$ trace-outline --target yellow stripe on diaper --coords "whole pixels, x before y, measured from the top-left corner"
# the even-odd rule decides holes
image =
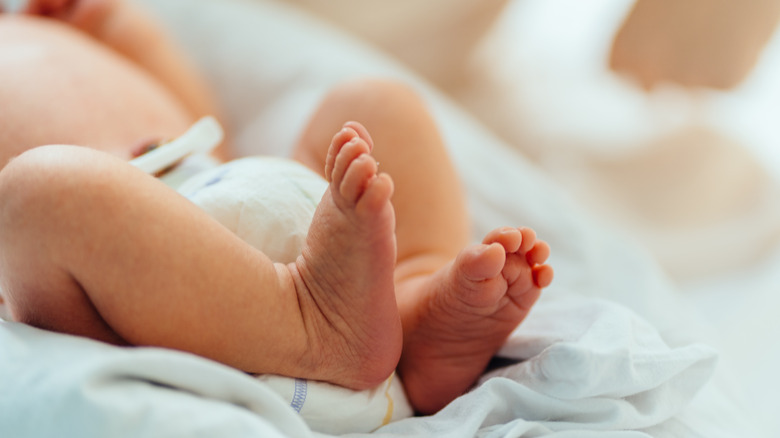
[[[388,404],[386,413],[381,426],[387,425],[392,419],[393,414],[394,410],[394,402],[392,397],[390,393],[390,390],[393,378],[396,374],[394,372],[388,379],[385,391],[385,397],[387,398]]]

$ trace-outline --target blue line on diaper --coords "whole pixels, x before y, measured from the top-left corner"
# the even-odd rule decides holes
[[[292,399],[291,406],[296,412],[300,413],[304,405],[306,399],[307,393],[307,380],[304,379],[296,378],[294,382],[295,384],[294,394]]]
[[[195,189],[194,191],[185,196],[189,198],[194,196],[204,188],[208,187],[217,183],[221,181],[226,174],[231,170],[227,168],[223,168],[213,177],[200,187]]]
[[[226,174],[228,173],[229,169],[225,168],[224,168],[216,175],[204,184],[204,188],[215,184],[221,181]]]

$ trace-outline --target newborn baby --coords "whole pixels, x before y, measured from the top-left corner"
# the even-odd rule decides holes
[[[480,244],[470,245],[468,218],[459,184],[439,133],[423,101],[408,87],[393,82],[364,80],[340,85],[327,95],[300,136],[293,158],[323,179],[324,189],[295,260],[278,262],[246,242],[180,194],[126,162],[152,143],[181,134],[199,115],[216,112],[196,75],[157,28],[129,3],[96,0],[31,2],[29,12],[55,18],[0,16],[0,58],[8,68],[0,69],[0,101],[9,103],[0,140],[0,281],[3,299],[15,321],[120,345],[153,345],[189,351],[253,374],[273,374],[321,381],[356,390],[375,388],[397,370],[413,410],[432,414],[471,387],[512,331],[522,322],[553,275],[546,263],[550,248],[528,228],[505,227],[489,233]],[[220,157],[230,156],[223,146]]]

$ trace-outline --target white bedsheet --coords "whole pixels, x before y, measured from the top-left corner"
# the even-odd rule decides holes
[[[604,300],[569,297],[545,299],[505,346],[500,355],[517,362],[486,374],[477,388],[463,396],[432,417],[404,419],[380,429],[377,434],[412,436],[470,437],[479,435],[523,437],[538,436],[672,436],[680,421],[675,418],[709,380],[716,365],[716,351],[698,343],[670,349],[653,327],[622,306]],[[12,437],[56,436],[65,429],[71,437],[178,436],[310,436],[307,427],[287,402],[265,384],[233,369],[187,354],[155,348],[119,348],[84,339],[43,331],[15,323],[0,323],[0,395],[0,433]],[[715,436],[698,432],[686,436]]]
[[[532,359],[510,368],[505,377],[490,380],[434,416],[404,420],[377,431],[376,436],[545,436],[568,437],[609,436],[704,437],[763,436],[733,383],[727,368],[715,364],[712,350],[698,343],[714,344],[710,329],[686,308],[654,260],[625,237],[599,225],[551,179],[419,79],[367,47],[273,1],[145,0],[169,24],[219,91],[237,147],[243,154],[287,154],[306,118],[325,91],[340,80],[364,76],[400,77],[419,88],[430,104],[466,186],[476,239],[497,225],[530,225],[552,246],[556,278],[536,310],[507,345],[504,355]],[[262,384],[235,371],[189,355],[156,349],[125,350],[6,323],[0,325],[0,436],[55,436],[66,430],[79,437],[128,436],[309,436],[301,420]],[[619,367],[614,380],[607,379],[583,357],[624,357],[611,363]],[[656,359],[636,369],[635,354]],[[568,360],[573,366],[557,369]],[[548,367],[552,374],[538,374]]]

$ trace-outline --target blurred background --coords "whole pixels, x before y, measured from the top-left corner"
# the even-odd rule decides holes
[[[354,34],[394,56],[447,94],[515,148],[519,148],[600,219],[650,251],[678,287],[680,294],[713,325],[749,398],[748,405],[754,407],[776,436],[780,436],[780,420],[774,413],[767,388],[780,388],[780,350],[774,340],[780,337],[780,324],[774,316],[780,308],[780,128],[780,34],[776,30],[780,8],[778,0],[513,0],[346,1],[286,0]]]
[[[286,0],[306,8],[380,47],[432,82],[506,140],[551,173],[597,214],[617,227],[627,229],[653,251],[674,278],[684,283],[759,261],[776,247],[780,236],[780,209],[774,199],[780,171],[780,134],[776,124],[780,102],[780,40],[774,32],[780,8],[778,0],[717,1],[701,0],[518,0],[395,2],[391,7],[377,1],[321,3],[310,0]]]

